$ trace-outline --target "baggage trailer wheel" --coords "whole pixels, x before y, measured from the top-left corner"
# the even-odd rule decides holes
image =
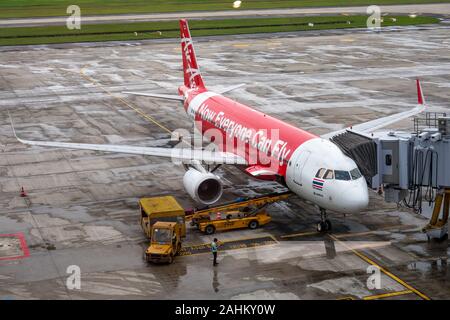
[[[205,229],[205,233],[208,235],[214,234],[215,233],[215,229],[214,225],[210,225],[212,224],[208,225],[207,225]]]
[[[257,220],[251,220],[248,226],[250,229],[254,229],[258,228],[259,224]]]

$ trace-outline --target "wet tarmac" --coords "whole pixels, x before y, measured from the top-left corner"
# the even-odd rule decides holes
[[[92,46],[18,48],[0,51],[0,299],[273,299],[449,299],[450,285],[447,263],[448,241],[429,241],[421,231],[428,219],[407,209],[384,203],[381,197],[372,192],[368,210],[354,215],[331,214],[333,233],[316,234],[317,209],[295,197],[268,207],[274,221],[259,229],[225,232],[215,235],[226,244],[219,253],[219,265],[213,269],[211,254],[201,246],[213,239],[189,227],[182,255],[171,265],[147,265],[142,258],[147,241],[138,223],[138,198],[171,193],[186,208],[195,206],[182,187],[183,168],[159,158],[24,146],[14,139],[7,112],[11,113],[18,135],[25,139],[99,143],[131,144],[145,146],[168,146],[170,134],[150,119],[170,130],[192,128],[182,108],[176,103],[122,95],[125,90],[175,94],[181,79],[181,60],[178,41],[123,43]],[[414,79],[419,76],[431,111],[449,112],[450,62],[450,42],[447,29],[422,30],[413,29],[400,32],[373,33],[365,32],[303,37],[301,33],[284,35],[266,35],[255,38],[217,37],[197,41],[196,50],[206,85],[212,89],[244,81],[248,86],[228,94],[233,98],[317,134],[413,107],[416,101]],[[252,180],[233,167],[223,167],[216,171],[225,184],[224,200],[285,190],[276,184]],[[67,287],[73,264],[81,269],[81,289]],[[380,288],[371,288],[372,264],[380,271]],[[397,124],[395,128],[412,129],[410,120]],[[19,197],[22,185],[28,197]]]

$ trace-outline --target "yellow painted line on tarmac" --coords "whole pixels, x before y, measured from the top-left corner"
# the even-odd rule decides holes
[[[391,229],[396,229],[399,227],[397,226],[391,226],[378,230],[373,230],[364,232],[354,233],[347,233],[335,234],[334,236],[338,238],[343,238],[374,234],[377,232],[390,230]],[[319,232],[315,231],[305,231],[307,232],[302,232],[298,233],[283,235],[279,237],[283,239],[287,238],[300,237],[305,236],[316,235],[320,234]]]
[[[372,231],[363,232],[355,233],[349,233],[337,234],[334,236],[340,239],[343,238],[353,237],[358,236],[371,235],[377,232],[381,231],[383,230],[375,230],[377,231],[372,230]]]
[[[398,229],[398,226],[392,226],[384,228],[377,230],[373,230],[361,232],[345,233],[340,233],[333,235],[337,238],[342,239],[340,238],[345,238],[361,236],[365,236],[369,235],[382,231],[386,231],[394,229]]]
[[[224,252],[227,251],[241,249],[245,249],[265,246],[274,245],[278,244],[279,242],[274,236],[270,235],[261,235],[263,236],[253,237],[246,237],[221,241],[219,241],[219,245],[221,244],[247,241],[256,240],[256,241],[260,239],[268,238],[272,239],[273,243],[259,243],[255,246],[248,246],[244,244],[240,247],[232,248],[228,248],[223,250]],[[210,243],[203,243],[201,244],[193,245],[189,245],[182,248],[185,250],[200,248],[208,248],[210,247]],[[183,256],[190,256],[197,255],[208,254],[211,252],[207,251],[209,252],[200,252],[196,253],[186,252],[187,253],[180,255]]]
[[[270,235],[270,239],[271,237],[274,242],[275,240],[276,245],[277,244],[280,242],[275,238],[276,237],[270,234],[269,237]]]
[[[358,251],[352,248],[332,234],[328,234],[328,236],[341,244],[351,251],[360,258],[366,262],[371,265],[373,265],[379,268],[379,270],[392,279],[425,300],[431,300],[428,296],[413,287],[393,274],[385,268],[378,264],[377,263]]]
[[[271,238],[278,243],[278,241],[271,235],[261,235],[263,236],[253,237],[245,237],[234,239],[219,241],[219,245],[221,243],[228,243],[241,241],[256,240],[269,237]],[[206,246],[210,246],[210,243],[200,243],[202,244],[193,245],[189,245],[188,248],[196,248]]]
[[[399,233],[400,231],[404,231],[399,228],[399,226],[390,226],[377,230],[372,230],[364,232],[354,233],[348,233],[336,234],[334,235],[338,238],[345,238],[357,236],[369,235],[374,234],[378,232],[385,231],[387,231],[395,229],[399,229]],[[408,230],[412,228],[406,227],[405,226],[404,230]]]
[[[115,95],[94,79],[86,75],[84,71],[85,67],[84,67],[80,69],[80,75],[86,80],[90,82],[98,87],[106,93],[112,97],[118,100],[125,105],[136,112],[149,122],[154,124],[170,134],[172,134],[172,131],[170,129],[163,125],[152,117],[146,114],[140,109],[134,106],[130,103],[128,102],[124,99]]]
[[[377,230],[372,230],[363,232],[353,233],[346,233],[334,234],[334,236],[340,239],[342,238],[346,238],[360,236],[369,235],[374,234],[381,231],[386,231],[394,229],[399,229],[399,227],[397,226],[390,226]],[[308,231],[304,232],[296,233],[292,234],[288,234],[280,236],[281,239],[291,238],[298,237],[316,235],[320,234],[319,232],[315,231]],[[409,230],[411,228],[404,228]],[[401,231],[403,230],[398,230]]]
[[[319,234],[319,233],[315,231],[311,231],[309,232],[305,232],[293,234],[290,234],[281,236],[279,237],[283,239],[288,238],[297,237],[313,235]]]
[[[251,45],[244,43],[240,43],[242,44],[234,44],[231,46],[236,47],[248,47]]]
[[[268,237],[272,238],[274,241],[278,242],[272,235],[268,234],[267,235],[263,235],[255,237],[254,236],[244,237],[236,239],[227,240],[221,241],[218,242],[220,243],[227,243],[241,241],[255,240]]]
[[[413,293],[413,291],[409,290],[402,290],[404,291],[400,291],[394,292],[381,294],[369,296],[364,297],[363,300],[374,300],[386,298],[391,297],[404,295]]]

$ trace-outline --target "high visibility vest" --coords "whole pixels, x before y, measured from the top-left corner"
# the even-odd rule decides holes
[[[211,251],[214,252],[212,253],[217,252],[218,248],[217,249],[217,244],[214,242],[212,242],[211,245]]]

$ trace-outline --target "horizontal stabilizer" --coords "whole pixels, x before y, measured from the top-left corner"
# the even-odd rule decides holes
[[[128,94],[142,96],[169,100],[184,101],[184,98],[181,96],[174,95],[156,94],[151,93],[133,92],[123,92],[124,94]]]
[[[236,85],[225,88],[221,90],[218,90],[217,93],[222,94],[226,93],[231,91],[242,87],[246,85],[245,83],[241,83],[241,84]]]

